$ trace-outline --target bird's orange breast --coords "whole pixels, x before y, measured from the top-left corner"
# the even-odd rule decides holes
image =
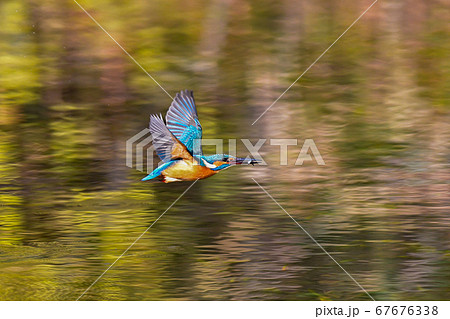
[[[203,179],[211,176],[217,173],[217,171],[214,171],[204,166],[199,165],[191,160],[178,160],[175,164],[164,170],[161,174],[165,177],[164,182],[168,183],[168,182],[180,180],[187,181],[192,181],[198,179]]]

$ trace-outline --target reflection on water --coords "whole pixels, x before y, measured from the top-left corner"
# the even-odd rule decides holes
[[[95,300],[176,300],[187,299],[222,300],[368,300],[366,296],[250,178],[258,180],[377,300],[449,299],[449,142],[450,138],[449,103],[450,66],[447,21],[449,10],[442,1],[384,1],[376,5],[254,126],[250,125],[302,71],[370,4],[363,1],[199,1],[136,1],[130,2],[104,1],[80,1],[170,93],[187,88],[194,90],[206,138],[299,138],[299,146],[289,146],[289,165],[279,167],[279,147],[266,143],[261,149],[269,166],[233,168],[196,184],[83,298]],[[171,101],[72,1],[4,1],[0,5],[0,107],[0,300],[74,300],[188,187],[188,183],[168,184],[139,182],[144,174],[125,166],[125,140],[146,126],[149,113],[164,112]],[[327,164],[323,167],[309,161],[302,166],[293,165],[305,138],[313,138]],[[238,144],[239,153],[247,153],[243,146]]]

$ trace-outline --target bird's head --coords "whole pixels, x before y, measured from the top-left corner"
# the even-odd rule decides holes
[[[235,165],[246,164],[250,164],[252,165],[260,163],[258,160],[247,157],[248,158],[240,158],[225,154],[214,154],[216,155],[205,156],[201,157],[202,165],[203,165],[215,171],[219,171],[230,167]]]

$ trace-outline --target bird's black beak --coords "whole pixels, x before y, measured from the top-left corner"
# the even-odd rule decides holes
[[[261,161],[255,159],[249,158],[236,158],[235,160],[235,164],[237,165],[244,164],[242,165],[247,165],[251,164],[252,165],[259,164]]]

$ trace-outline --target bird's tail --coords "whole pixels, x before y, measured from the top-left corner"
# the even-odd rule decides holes
[[[171,162],[165,163],[159,166],[153,171],[148,175],[141,180],[143,181],[147,181],[155,178],[159,176],[160,176],[162,171],[170,166],[174,163],[172,160]]]

